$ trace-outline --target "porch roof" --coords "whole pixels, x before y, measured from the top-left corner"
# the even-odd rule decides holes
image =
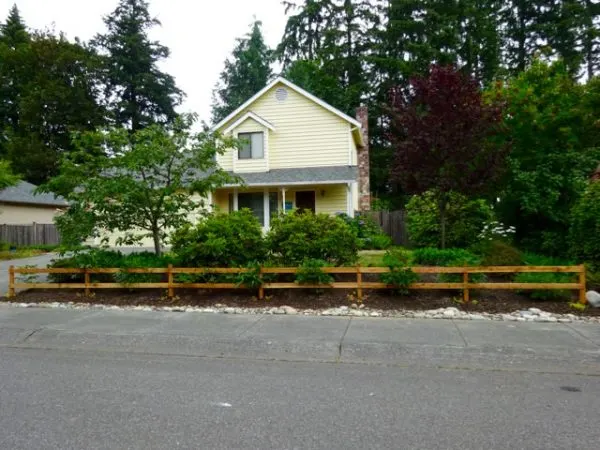
[[[310,167],[287,169],[275,169],[265,172],[241,173],[230,173],[237,176],[242,179],[247,186],[293,185],[308,184],[333,184],[348,183],[357,181],[358,175],[358,170],[356,166],[329,166],[325,167]],[[229,186],[236,186],[236,184],[230,184]]]

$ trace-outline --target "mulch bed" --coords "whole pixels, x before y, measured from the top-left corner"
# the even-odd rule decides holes
[[[286,305],[301,309],[320,309],[349,305],[356,302],[352,290],[333,289],[316,292],[310,289],[280,290],[267,290],[265,300],[259,301],[256,296],[256,291],[232,290],[176,290],[176,297],[172,299],[166,298],[164,290],[144,289],[131,290],[123,289],[95,290],[92,297],[85,297],[80,290],[31,290],[20,293],[10,301],[22,303],[74,302],[126,306],[185,306],[208,307],[219,303],[226,306],[247,308],[258,307],[276,307]],[[407,296],[393,295],[390,291],[365,290],[363,305],[369,308],[387,310],[426,310],[452,306],[472,312],[507,313],[532,307],[538,308],[551,313],[572,314],[588,316],[600,316],[600,308],[589,308],[581,312],[570,307],[567,301],[537,301],[513,291],[488,290],[482,291],[471,291],[471,299],[476,300],[477,304],[463,305],[454,301],[462,298],[462,291],[413,291]],[[0,298],[0,302],[10,300],[6,298]],[[576,301],[575,293],[572,301]]]

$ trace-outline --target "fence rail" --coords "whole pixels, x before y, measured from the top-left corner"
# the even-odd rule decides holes
[[[174,274],[236,274],[249,272],[253,269],[237,268],[176,268],[170,265],[165,268],[28,268],[9,266],[9,297],[15,296],[16,289],[84,289],[87,296],[92,289],[137,288],[166,289],[169,297],[173,297],[176,288],[222,289],[246,289],[246,286],[233,283],[175,283]],[[409,285],[409,289],[438,289],[463,290],[463,300],[468,303],[471,289],[497,289],[520,290],[554,289],[573,290],[579,291],[579,302],[585,304],[586,274],[584,265],[579,266],[503,266],[469,267],[412,267],[412,271],[418,274],[462,274],[462,282],[416,282]],[[260,300],[264,298],[265,289],[339,288],[344,289],[356,289],[358,298],[362,299],[364,289],[395,289],[396,286],[380,282],[363,281],[363,274],[381,274],[391,271],[386,267],[328,267],[321,269],[327,274],[356,274],[355,281],[338,281],[327,284],[300,284],[292,282],[265,282],[258,288]],[[469,275],[480,273],[571,273],[578,274],[578,282],[562,283],[537,283],[491,282],[475,283],[469,281]],[[123,283],[105,283],[91,282],[90,274],[115,274],[117,273],[146,274],[166,274],[167,282]],[[84,274],[84,283],[16,282],[16,274],[24,275],[41,274]],[[295,267],[262,267],[259,272],[261,276],[267,274],[295,274],[299,269]]]
[[[44,224],[32,223],[34,224],[20,225],[4,224],[0,225],[0,242],[5,242],[12,245],[18,246],[41,245],[58,245],[60,242],[60,235],[54,224]]]

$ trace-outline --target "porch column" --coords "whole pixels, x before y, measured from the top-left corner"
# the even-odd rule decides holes
[[[282,196],[282,208],[284,215],[286,212],[285,204],[286,202],[286,198],[285,194],[286,192],[286,188],[281,188]]]
[[[263,201],[263,209],[264,227],[265,229],[269,229],[270,225],[270,213],[269,190],[268,188],[264,188]]]
[[[238,188],[234,188],[233,197],[233,211],[238,211]]]
[[[347,183],[347,215],[350,217],[354,217],[353,198],[353,194],[352,183]]]
[[[211,190],[207,195],[207,209],[212,212],[214,210],[213,205],[213,193]]]

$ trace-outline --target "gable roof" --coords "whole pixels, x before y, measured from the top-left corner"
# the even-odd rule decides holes
[[[316,103],[322,107],[358,128],[361,129],[362,127],[360,122],[337,109],[310,93],[282,77],[277,77],[239,107],[215,125],[213,126],[212,131],[216,130],[222,127],[268,91],[279,83],[283,84],[308,99]]]
[[[234,129],[245,121],[250,118],[258,123],[274,132],[275,128],[271,123],[251,111],[249,111],[237,120],[224,131],[224,133],[228,133]]]
[[[21,181],[13,186],[4,189],[0,191],[0,203],[15,203],[48,206],[66,207],[69,205],[64,198],[48,193],[34,193],[37,186],[25,181]]]

